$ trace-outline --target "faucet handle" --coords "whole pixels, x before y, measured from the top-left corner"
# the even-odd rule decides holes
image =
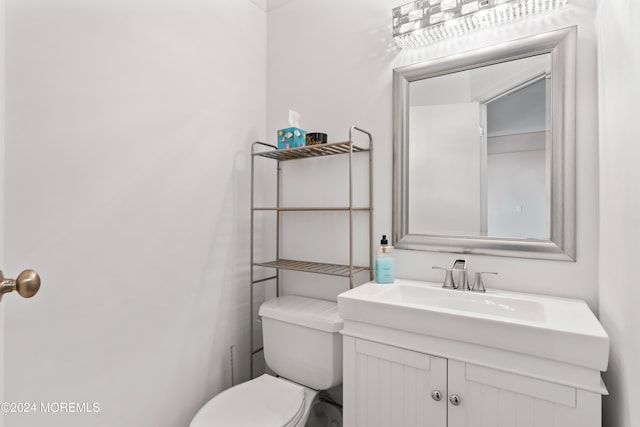
[[[499,273],[495,272],[476,272],[475,274],[475,278],[474,283],[470,290],[473,292],[479,292],[483,293],[487,291],[486,290],[484,286],[482,274],[492,274],[496,275]]]
[[[444,288],[453,289],[457,289],[457,287],[454,282],[453,279],[452,273],[452,269],[437,266],[433,266],[432,269],[438,269],[443,270],[447,273],[445,273],[445,278],[442,287]]]

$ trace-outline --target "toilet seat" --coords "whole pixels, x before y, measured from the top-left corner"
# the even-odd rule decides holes
[[[215,397],[205,404],[192,420],[190,427],[232,426],[237,427],[293,427],[298,423],[305,413],[305,387],[265,374],[259,377],[226,390]]]

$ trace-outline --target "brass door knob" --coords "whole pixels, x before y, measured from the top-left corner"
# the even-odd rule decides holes
[[[0,273],[0,296],[8,292],[17,291],[22,297],[27,298],[33,297],[39,290],[41,283],[40,277],[36,271],[31,269],[28,269],[21,272],[16,279],[5,278],[1,270]]]

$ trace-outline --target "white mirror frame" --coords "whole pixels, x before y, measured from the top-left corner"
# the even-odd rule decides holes
[[[394,148],[393,243],[396,248],[403,249],[527,258],[575,261],[575,187],[575,89],[576,27],[570,27],[501,44],[394,69],[393,74],[393,142]],[[552,93],[551,194],[550,240],[467,236],[411,234],[409,230],[408,216],[409,116],[409,83],[414,81],[545,53],[551,53]]]

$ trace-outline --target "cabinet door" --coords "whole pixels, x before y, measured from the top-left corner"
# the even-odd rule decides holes
[[[449,359],[449,397],[456,394],[459,398],[458,406],[448,402],[449,427],[595,427],[601,425],[601,407],[600,396],[594,393],[586,392],[571,387]]]
[[[345,337],[344,382],[344,427],[411,427],[415,426],[436,427],[445,427],[447,420],[447,360],[395,347],[364,340]],[[441,393],[441,400],[437,401],[431,396],[434,391]]]

